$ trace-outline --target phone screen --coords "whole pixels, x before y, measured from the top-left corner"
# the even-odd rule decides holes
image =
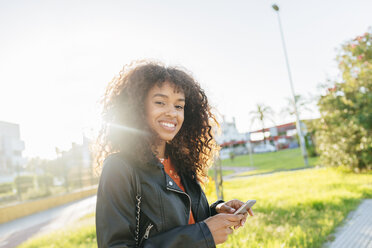
[[[235,213],[234,211],[234,215],[241,214],[243,214],[256,203],[256,200],[249,200],[241,206]]]

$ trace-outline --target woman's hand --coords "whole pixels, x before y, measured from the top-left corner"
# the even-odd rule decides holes
[[[232,214],[244,204],[242,201],[234,199],[227,202],[221,203],[216,206],[216,209],[217,213],[227,213]],[[236,228],[243,226],[245,223],[248,213],[252,216],[254,215],[252,210],[250,207],[247,212],[244,215],[244,217],[239,224],[239,225],[233,227]]]
[[[227,240],[229,233],[230,235],[233,231],[232,226],[238,226],[244,217],[243,215],[239,215],[227,214],[222,213],[208,218],[204,221],[207,225],[209,229],[212,234],[214,241],[216,245],[219,244],[223,243]]]

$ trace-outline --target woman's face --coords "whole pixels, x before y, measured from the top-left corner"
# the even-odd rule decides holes
[[[162,141],[170,141],[174,138],[181,128],[184,120],[184,116],[185,96],[182,91],[177,91],[174,84],[168,82],[164,82],[161,86],[155,85],[148,93],[145,104],[147,121],[149,125],[155,133],[159,136]]]

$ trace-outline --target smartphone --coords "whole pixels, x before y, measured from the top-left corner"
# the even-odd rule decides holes
[[[248,209],[252,207],[256,202],[256,200],[248,200],[247,202],[242,205],[239,209],[234,212],[234,215],[241,214],[242,214],[246,213]]]

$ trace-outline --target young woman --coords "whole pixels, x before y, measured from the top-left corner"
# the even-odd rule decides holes
[[[176,247],[211,247],[224,242],[233,231],[232,227],[243,226],[247,216],[231,214],[244,203],[235,199],[226,203],[219,201],[209,206],[205,195],[199,184],[206,178],[206,173],[217,147],[212,135],[212,124],[217,123],[211,112],[206,95],[199,85],[190,75],[176,68],[165,67],[156,63],[142,62],[124,68],[118,77],[109,84],[103,100],[103,115],[105,122],[98,140],[100,151],[97,160],[103,166],[97,195],[96,226],[98,247],[155,247],[159,248]]]

